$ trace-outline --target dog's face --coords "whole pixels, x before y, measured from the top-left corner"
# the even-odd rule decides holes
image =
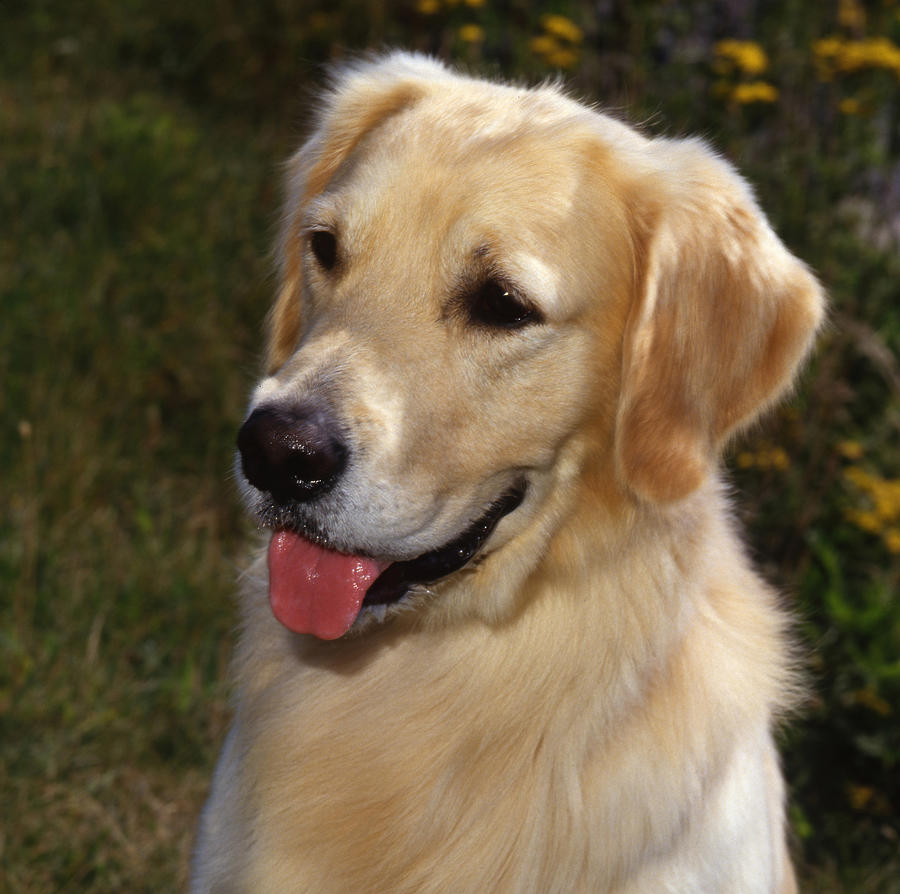
[[[585,317],[602,295],[611,304],[626,291],[628,235],[622,210],[611,198],[604,216],[619,220],[619,237],[590,251],[581,222],[592,212],[584,187],[584,159],[569,149],[555,152],[556,163],[550,164],[544,140],[506,144],[477,133],[458,138],[453,121],[440,124],[438,103],[432,115],[403,111],[359,149],[347,171],[302,208],[289,250],[299,254],[304,284],[297,295],[301,321],[295,350],[258,389],[252,405],[309,406],[346,451],[345,467],[327,494],[293,508],[305,525],[325,533],[336,548],[407,560],[450,541],[523,477],[531,480],[553,467],[560,445],[574,427],[593,390],[591,354],[594,346]]]
[[[239,442],[246,497],[261,521],[276,530],[270,550],[273,608],[288,627],[330,638],[420,601],[414,594],[457,575],[519,535],[544,511],[550,495],[574,484],[587,462],[603,463],[625,497],[662,502],[678,499],[699,486],[721,439],[779,391],[808,343],[815,320],[812,280],[773,237],[734,175],[703,152],[699,159],[687,153],[683,173],[717,198],[712,212],[742,231],[727,239],[693,230],[690,211],[667,209],[681,189],[649,140],[548,90],[531,92],[459,78],[424,60],[400,56],[347,75],[324,110],[318,131],[291,162],[289,199],[282,248],[283,285],[273,313],[268,376],[257,386]],[[713,303],[707,320],[691,294],[668,296],[669,278],[730,305],[726,314]],[[742,238],[767,255],[735,298],[723,293],[748,273]],[[739,314],[751,331],[752,357],[732,349],[730,330]],[[688,258],[680,247],[719,238],[720,249],[699,245]],[[666,265],[697,265],[687,272]]]

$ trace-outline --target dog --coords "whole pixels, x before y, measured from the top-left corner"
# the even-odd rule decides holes
[[[797,697],[788,620],[776,594],[756,575],[741,545],[718,466],[722,446],[788,390],[825,314],[818,280],[778,241],[741,176],[698,139],[651,138],[548,85],[529,88],[478,80],[417,54],[393,53],[340,68],[321,103],[310,138],[288,162],[278,293],[269,319],[266,367],[238,437],[237,473],[246,503],[270,540],[244,584],[233,719],[199,826],[191,891],[318,894],[788,893],[796,889],[786,841],[784,787],[771,731]]]

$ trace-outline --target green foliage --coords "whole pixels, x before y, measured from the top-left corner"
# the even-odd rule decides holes
[[[810,891],[897,892],[900,789],[900,497],[900,139],[897,124],[900,18],[890,2],[752,4],[493,0],[274,0],[188,4],[38,0],[0,7],[4,52],[0,56],[0,520],[0,887],[11,892],[167,890],[182,884],[195,816],[226,721],[225,671],[233,632],[232,579],[247,536],[230,482],[231,455],[270,290],[268,248],[277,214],[278,162],[295,143],[306,102],[321,82],[320,64],[358,48],[394,45],[431,52],[493,74],[538,78],[564,71],[576,91],[662,134],[702,133],[749,176],[782,237],[820,274],[832,297],[832,319],[813,367],[791,404],[735,448],[730,462],[755,552],[795,606],[811,690],[809,704],[784,735],[794,828]]]

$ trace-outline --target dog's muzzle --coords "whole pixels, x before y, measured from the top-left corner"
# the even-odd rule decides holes
[[[522,504],[528,485],[523,475],[517,478],[488,505],[482,513],[447,542],[412,559],[393,561],[389,558],[335,549],[330,535],[307,517],[316,507],[303,508],[333,489],[346,469],[349,451],[336,423],[326,410],[308,405],[286,408],[269,405],[254,410],[240,429],[237,440],[243,474],[252,486],[269,497],[260,518],[274,532],[269,547],[269,593],[274,615],[291,630],[330,640],[345,634],[361,611],[399,603],[412,588],[445,578],[476,560],[499,522]]]

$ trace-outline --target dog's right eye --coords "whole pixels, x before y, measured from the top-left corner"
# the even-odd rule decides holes
[[[335,268],[337,261],[337,243],[335,235],[329,231],[325,230],[315,230],[310,235],[310,247],[314,256],[319,264],[324,270],[329,271]]]

